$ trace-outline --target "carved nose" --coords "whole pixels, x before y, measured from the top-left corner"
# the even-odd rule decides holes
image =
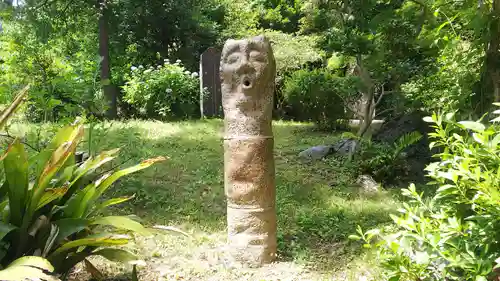
[[[240,75],[249,74],[253,72],[254,72],[254,70],[250,64],[246,62],[244,62],[238,67],[237,72],[237,74]]]

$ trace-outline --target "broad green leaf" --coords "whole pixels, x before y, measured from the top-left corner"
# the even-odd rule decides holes
[[[349,235],[348,239],[357,241],[361,239],[362,238],[357,235]]]
[[[485,144],[485,140],[483,135],[477,133],[473,133],[473,139],[477,142],[483,145]]]
[[[500,122],[500,117],[497,117],[492,120],[490,121],[494,123],[496,122]]]
[[[500,142],[500,133],[496,135],[490,143],[490,147],[493,148],[497,148],[497,147]]]
[[[147,229],[138,222],[135,221],[127,217],[121,216],[109,216],[107,217],[102,217],[95,220],[90,223],[92,225],[107,225],[136,232],[140,234],[147,235],[152,234]]]
[[[66,218],[82,218],[85,213],[88,209],[92,198],[93,198],[96,191],[96,187],[95,184],[90,184],[85,188],[77,193],[72,197],[68,201],[65,206],[63,211]]]
[[[426,117],[424,117],[423,120],[424,122],[429,123],[435,123],[435,122],[432,117],[428,116]]]
[[[96,207],[94,208],[93,213],[96,214],[103,210],[104,209],[110,206],[116,205],[130,200],[134,198],[135,196],[134,194],[133,196],[127,197],[122,197],[110,199],[100,204]]]
[[[8,267],[15,266],[31,266],[46,270],[50,272],[54,271],[54,267],[45,259],[40,257],[26,256],[28,257],[23,257],[16,260],[11,263]]]
[[[62,242],[67,237],[84,229],[89,225],[89,221],[85,219],[77,218],[67,218],[65,219],[61,219],[54,222],[59,228],[59,232],[57,236],[56,241],[58,243]]]
[[[137,165],[118,171],[109,176],[106,176],[101,179],[97,185],[97,189],[95,194],[93,200],[94,201],[102,195],[115,181],[124,176],[135,172],[149,167],[158,162],[164,161],[167,159],[163,157],[156,157],[158,158],[149,159],[144,161]]]
[[[2,240],[6,235],[12,231],[17,228],[16,226],[3,222],[0,221],[0,240]]]
[[[36,175],[40,176],[45,168],[47,163],[55,151],[60,147],[69,141],[75,129],[75,126],[65,126],[59,130],[53,138],[51,142],[47,147],[30,159],[30,163],[36,167],[35,170]]]
[[[76,165],[71,165],[64,168],[63,171],[59,177],[58,176],[57,182],[56,182],[51,186],[56,187],[68,186],[69,184],[70,179],[73,177],[74,172],[76,168]]]
[[[47,189],[43,194],[40,200],[36,209],[37,210],[52,202],[53,201],[58,199],[64,196],[68,189],[67,187],[61,187],[59,188],[55,188]]]
[[[470,121],[460,121],[459,124],[460,124],[467,129],[473,130],[479,132],[483,132],[486,128],[484,124],[478,122]]]
[[[449,189],[457,187],[454,185],[447,184],[445,185],[444,185],[439,188],[438,189],[437,191],[438,193]]]
[[[57,148],[52,154],[50,158],[38,179],[36,184],[32,191],[32,201],[30,202],[29,213],[30,214],[36,210],[36,207],[43,194],[44,190],[55,175],[59,170],[66,162],[71,155],[73,155],[79,140],[83,135],[83,126],[79,126],[77,127],[72,127],[73,129],[69,134],[65,142]]]
[[[11,223],[18,226],[21,226],[25,210],[25,203],[27,199],[28,189],[28,166],[27,155],[23,146],[17,138],[11,145],[8,150],[8,154],[4,161],[4,166],[8,188],[10,215]]]
[[[104,246],[123,245],[127,244],[129,240],[124,238],[117,238],[110,235],[103,237],[95,237],[85,238],[68,242],[59,247],[56,251],[49,256],[49,260],[50,259],[71,249],[83,246]]]
[[[109,248],[105,248],[107,249],[103,249],[93,252],[93,255],[98,255],[102,256],[107,259],[114,262],[118,262],[132,264],[144,264],[144,261],[140,260],[139,260],[137,256],[125,250],[119,249]]]
[[[41,257],[30,256],[26,256],[18,259],[13,262],[5,269],[0,271],[0,280],[11,281],[16,281],[29,279],[34,280],[43,279],[41,280],[54,281],[59,280],[59,279],[44,272],[45,271],[49,272],[53,272],[54,268],[47,260]]]
[[[418,264],[428,264],[430,259],[430,256],[425,252],[421,252],[417,251],[416,253],[415,251],[415,262]]]
[[[394,275],[389,278],[388,281],[399,281],[401,279],[401,275],[399,274],[395,275]]]
[[[70,189],[67,193],[65,197],[66,198],[62,200],[62,204],[66,203],[66,202],[75,192],[78,187],[76,183],[85,175],[92,172],[104,164],[114,159],[115,159],[117,153],[118,153],[119,149],[116,149],[108,151],[102,153],[95,158],[90,158],[88,159],[76,169],[75,173],[76,175],[70,184]]]

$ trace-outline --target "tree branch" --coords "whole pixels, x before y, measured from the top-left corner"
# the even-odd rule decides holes
[[[375,103],[374,107],[378,106],[380,103],[383,97],[386,93],[384,89],[384,83],[381,87],[381,93],[378,98],[376,102]]]
[[[27,146],[33,150],[39,152],[41,151],[28,143],[23,141],[19,141],[23,144]],[[18,138],[13,136],[12,136],[8,134],[0,134],[0,137],[3,137],[8,138],[14,140]]]
[[[382,110],[382,111],[377,113],[375,117],[377,117],[383,114],[384,113],[395,110],[392,108],[387,108],[389,109]]]

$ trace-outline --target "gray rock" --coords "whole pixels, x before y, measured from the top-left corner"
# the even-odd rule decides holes
[[[342,155],[348,155],[350,151],[356,148],[356,151],[359,146],[357,146],[357,141],[353,139],[344,139],[337,142],[337,143],[332,146],[332,153],[336,153]]]
[[[359,184],[362,189],[366,192],[376,192],[380,191],[381,187],[379,183],[378,183],[369,175],[361,175],[357,178],[356,183]]]
[[[325,145],[321,145],[319,146],[315,146],[303,151],[299,153],[299,157],[304,159],[313,160],[320,160],[322,159],[331,153],[332,147],[333,146]]]

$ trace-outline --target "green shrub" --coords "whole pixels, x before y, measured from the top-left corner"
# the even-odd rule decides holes
[[[321,127],[330,127],[336,124],[337,120],[345,117],[345,109],[343,101],[343,97],[356,94],[357,90],[355,79],[348,77],[338,77],[323,69],[310,70],[300,70],[293,72],[290,77],[285,78],[283,94],[285,101],[296,118],[301,121],[313,121]]]
[[[101,197],[112,185],[117,180],[123,176],[146,168],[165,159],[161,157],[144,161],[140,164],[117,171],[107,173],[97,179],[93,173],[101,166],[112,161],[117,155],[118,149],[107,151],[80,163],[76,162],[75,151],[83,135],[83,125],[76,122],[71,125],[61,128],[47,147],[40,152],[29,156],[23,143],[16,138],[0,159],[3,165],[0,176],[0,265],[4,267],[24,256],[38,256],[47,259],[54,267],[54,271],[59,274],[65,274],[77,263],[92,255],[99,255],[113,261],[137,263],[137,259],[133,254],[113,246],[128,244],[129,236],[122,234],[127,231],[143,234],[152,233],[130,216],[101,216],[102,211],[108,207],[127,201],[130,197],[115,198],[103,201]],[[0,116],[0,129],[6,122],[25,97],[26,89]],[[118,228],[122,235],[117,235]]]
[[[175,63],[171,64],[167,59],[164,64],[153,67],[145,68],[141,65],[138,67],[132,67],[131,72],[123,89],[124,91],[124,101],[133,106],[136,112],[136,117],[166,120],[191,118],[199,116],[199,98],[200,100],[198,74],[189,72],[181,65],[179,60]]]
[[[429,165],[426,169],[438,188],[432,197],[426,199],[422,193],[418,193],[414,185],[402,191],[409,201],[404,203],[399,215],[392,215],[397,231],[386,233],[376,229],[364,233],[359,229],[359,234],[350,238],[364,240],[366,247],[377,247],[379,258],[389,280],[473,280],[478,281],[497,280],[499,276],[500,258],[500,152],[499,145],[500,141],[499,118],[495,119],[492,125],[486,126],[479,122],[468,121],[456,122],[452,114],[442,115],[434,115],[424,120],[434,123],[435,132],[430,135],[434,142],[429,146],[440,148],[439,161]]]

